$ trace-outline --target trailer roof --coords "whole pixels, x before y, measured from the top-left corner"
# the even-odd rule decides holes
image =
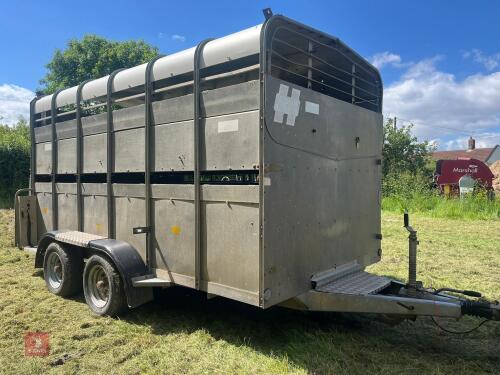
[[[208,42],[202,50],[201,68],[212,66],[228,61],[260,53],[260,35],[262,24]],[[157,59],[152,69],[152,81],[155,81],[193,71],[194,55],[196,47],[194,47]],[[112,91],[116,92],[145,84],[145,72],[147,63],[118,72],[113,81]],[[88,100],[106,95],[108,75],[88,82],[82,87],[82,100]],[[55,106],[59,107],[76,103],[77,86],[62,90],[57,96]],[[51,109],[52,94],[38,99],[35,104],[35,113],[46,111]]]
[[[326,94],[364,107],[374,106],[379,113],[382,106],[382,82],[380,74],[376,68],[337,38],[282,16],[277,15],[268,19],[265,23],[210,41],[201,49],[200,68],[212,67],[230,61],[252,56],[261,53],[261,32],[265,24],[267,31],[273,25],[270,32],[273,39],[278,29],[286,29],[286,25],[293,25],[306,39],[311,35],[315,35],[315,41],[321,48],[325,54],[342,57],[334,64],[321,59],[326,57],[312,55],[298,46],[285,42],[284,44],[295,50],[294,54],[301,53],[314,58],[325,67],[315,67],[315,71],[326,76],[315,82],[322,86],[321,93],[327,89],[335,90],[336,94]],[[154,82],[185,74],[191,73],[194,68],[194,55],[197,47],[192,48],[159,58],[153,64],[151,72],[151,81]],[[111,91],[114,93],[140,87],[145,84],[145,75],[147,63],[119,71],[113,79]],[[83,85],[81,94],[82,100],[103,99],[107,93],[109,75],[88,82]],[[77,86],[61,90],[56,96],[55,104],[57,108],[76,104]],[[37,99],[34,104],[34,113],[50,111],[54,94]],[[348,85],[344,88],[336,87],[324,82],[325,78],[334,79],[337,86]],[[287,68],[283,70],[296,76],[300,74]],[[288,61],[300,67],[304,65],[295,61]],[[351,72],[351,66],[356,66],[356,73]],[[272,38],[263,43],[271,43]],[[343,93],[349,97],[341,97]],[[358,93],[353,97],[352,92]],[[343,74],[347,77],[338,77]],[[268,22],[272,20],[279,22]]]

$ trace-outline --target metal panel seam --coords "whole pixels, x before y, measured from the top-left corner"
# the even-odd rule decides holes
[[[198,44],[194,53],[193,78],[193,91],[194,113],[193,118],[194,140],[194,172],[195,224],[195,288],[200,290],[201,266],[201,211],[200,188],[200,169],[199,134],[201,121],[200,120],[200,97],[201,93],[200,86],[200,58],[202,55],[203,47],[213,39],[205,39]]]
[[[76,140],[77,156],[77,214],[78,230],[83,232],[83,206],[82,195],[81,176],[83,168],[83,163],[82,159],[83,153],[83,149],[82,145],[83,141],[83,137],[81,115],[81,94],[83,86],[91,80],[86,80],[78,86],[76,94],[76,124],[77,138]]]
[[[51,180],[52,192],[52,229],[58,229],[58,204],[56,190],[57,163],[57,136],[56,132],[57,112],[56,102],[57,95],[63,90],[59,89],[53,95],[51,99],[51,119],[52,141],[52,172]]]
[[[152,117],[152,110],[151,93],[155,84],[151,80],[151,74],[154,64],[163,55],[158,55],[150,61],[148,63],[145,70],[145,100],[144,104],[145,110],[145,179],[145,205],[146,227],[149,229],[146,232],[146,266],[151,270],[152,265],[153,245],[153,240],[151,213],[152,204],[151,199],[151,151],[151,144],[153,140],[151,135]]]
[[[107,193],[108,238],[115,239],[114,220],[113,200],[112,189],[112,179],[111,181],[113,165],[112,162],[113,155],[113,151],[112,147],[113,143],[112,137],[113,125],[112,93],[113,81],[117,73],[125,69],[121,68],[114,71],[109,75],[107,82],[106,104],[107,112],[107,161],[107,171],[106,175]]]

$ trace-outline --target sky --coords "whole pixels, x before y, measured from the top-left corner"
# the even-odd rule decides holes
[[[14,1],[0,0],[0,123],[14,124],[19,116],[29,117],[29,103],[46,72],[45,66],[50,60],[56,48],[63,49],[68,40],[92,33],[114,40],[142,39],[158,48],[163,55],[191,47],[207,37],[220,37],[263,22],[262,8],[271,7],[275,14],[282,14],[339,38],[380,69],[384,83],[384,116],[398,118],[398,125],[414,124],[413,130],[420,140],[429,140],[442,150],[465,148],[468,137],[473,136],[476,140],[476,147],[490,147],[500,142],[500,2],[495,0],[391,1],[269,1],[127,1]]]

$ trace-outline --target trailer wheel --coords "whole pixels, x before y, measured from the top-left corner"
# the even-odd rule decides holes
[[[94,255],[87,260],[83,274],[83,286],[86,303],[93,312],[99,315],[104,315],[115,316],[127,310],[127,306],[122,279],[112,263],[106,258],[99,255]]]
[[[47,248],[44,257],[44,265],[43,263],[44,277],[47,288],[51,293],[64,297],[73,295],[81,291],[82,287],[81,276],[82,275],[83,261],[79,253],[70,250],[53,241]]]

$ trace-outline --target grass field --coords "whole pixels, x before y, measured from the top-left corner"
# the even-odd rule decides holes
[[[498,373],[500,366],[500,324],[489,322],[473,333],[466,335],[452,335],[439,330],[426,318],[393,327],[374,321],[331,314],[308,314],[276,308],[263,311],[219,298],[208,300],[202,295],[184,290],[165,290],[155,301],[133,311],[121,319],[99,318],[90,314],[81,295],[71,299],[63,299],[47,293],[41,273],[33,269],[33,256],[12,247],[12,211],[0,210],[0,372],[16,374],[35,373],[152,373],[276,373],[425,374]],[[500,299],[500,221],[455,221],[415,216],[412,223],[420,232],[419,279],[434,287],[447,286],[480,290],[489,298]],[[406,234],[401,225],[401,215],[387,214],[383,214],[383,262],[371,267],[370,271],[402,279],[406,277]],[[28,331],[49,332],[51,352],[48,357],[24,358],[23,336]],[[475,326],[479,320],[467,318],[459,322],[441,321],[456,330]]]
[[[412,194],[408,197],[393,195],[383,198],[382,203],[382,210],[395,213],[402,213],[406,208],[409,212],[422,214],[429,217],[464,220],[500,220],[500,195],[497,194],[496,198],[492,201],[487,199],[485,195],[467,197],[467,199],[460,199],[457,197],[445,199],[440,195],[430,192],[426,194]]]

